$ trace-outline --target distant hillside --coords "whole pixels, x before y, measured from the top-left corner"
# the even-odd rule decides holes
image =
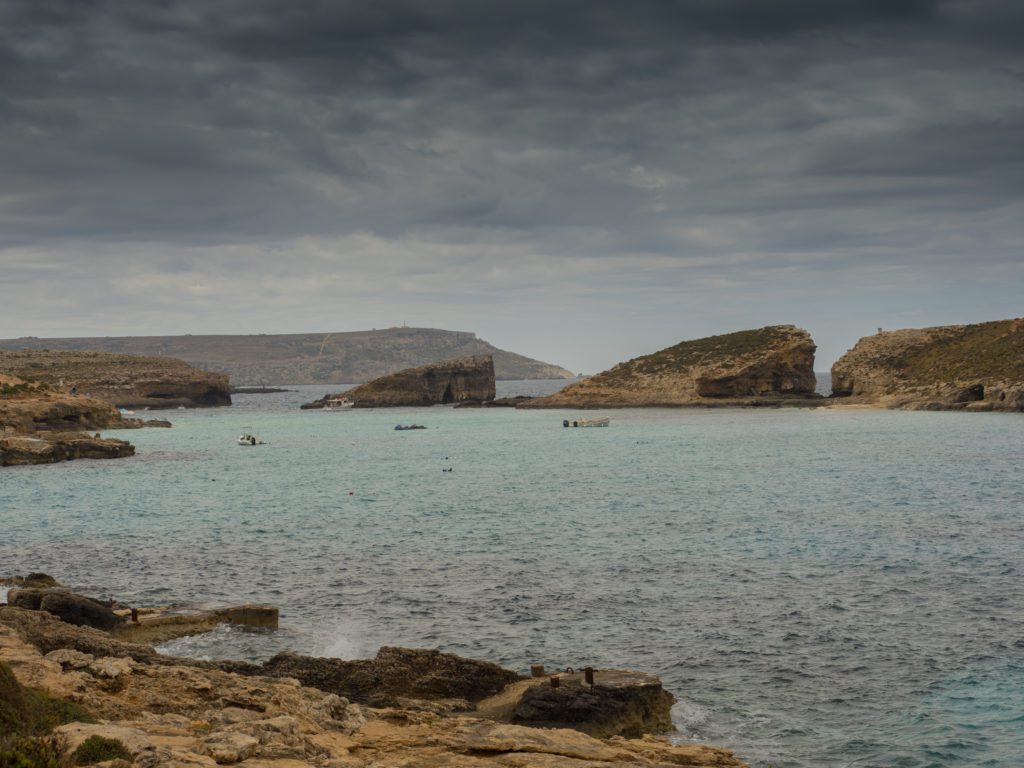
[[[492,355],[498,380],[572,378],[573,374],[566,369],[499,349],[468,332],[403,327],[381,330],[332,333],[265,335],[207,335],[73,338],[49,339],[32,337],[0,340],[0,350],[38,349],[93,350],[139,355],[171,356],[207,370],[229,374],[233,385],[270,384],[336,384],[365,382],[393,372],[458,357],[477,355]]]

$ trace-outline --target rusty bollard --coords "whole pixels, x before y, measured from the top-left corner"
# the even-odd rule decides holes
[[[584,668],[584,676],[586,684],[593,686],[594,684],[594,669],[588,666]]]
[[[550,683],[552,688],[558,688],[560,685],[560,678],[556,675],[550,676]]]
[[[139,623],[138,609],[133,607],[131,610],[131,622],[137,624]]]
[[[531,676],[535,678],[543,677],[545,673],[545,668],[543,664],[536,664],[531,666]]]

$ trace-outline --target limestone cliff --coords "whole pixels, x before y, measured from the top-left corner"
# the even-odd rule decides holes
[[[231,404],[228,376],[198,369],[181,360],[163,357],[148,357],[92,351],[38,350],[0,351],[0,371],[43,382],[53,386],[74,387],[79,395],[88,395],[125,408],[156,408],[216,406]]]
[[[329,398],[346,398],[357,407],[425,406],[441,404],[451,404],[470,401],[487,401],[495,398],[495,377],[493,360],[488,354],[454,359],[408,369],[391,374],[335,395],[327,395],[324,399],[302,406],[308,408],[322,407]]]
[[[110,402],[83,396],[75,396],[41,382],[32,382],[0,373],[0,466],[50,463],[80,458],[118,458],[134,454],[134,447],[126,441],[87,434],[84,430],[134,428],[146,426],[171,426],[168,422],[143,421],[136,419],[126,419]]]
[[[832,367],[832,396],[853,403],[861,403],[901,409],[1008,411],[1024,411],[1024,318],[984,323],[891,331],[864,337]]]
[[[521,406],[527,408],[568,408],[746,405],[815,404],[814,343],[807,332],[792,325],[781,325],[686,341],[658,352],[631,360],[544,398],[537,398]]]

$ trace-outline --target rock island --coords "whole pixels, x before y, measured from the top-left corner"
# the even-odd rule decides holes
[[[320,400],[305,404],[302,408],[324,408],[330,401],[346,400],[353,403],[354,407],[428,406],[490,401],[495,398],[495,376],[493,358],[489,355],[478,355],[442,361],[396,372],[340,393],[327,395]]]
[[[778,325],[688,341],[620,364],[609,370],[569,386],[549,396],[534,399],[519,406],[525,408],[599,408],[634,407],[822,405],[825,400],[815,395],[816,381],[813,368],[816,347],[808,332],[793,325]]]

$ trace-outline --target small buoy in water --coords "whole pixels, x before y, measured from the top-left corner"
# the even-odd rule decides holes
[[[349,491],[348,494],[349,495],[351,496],[355,494],[354,493],[353,491]]]

